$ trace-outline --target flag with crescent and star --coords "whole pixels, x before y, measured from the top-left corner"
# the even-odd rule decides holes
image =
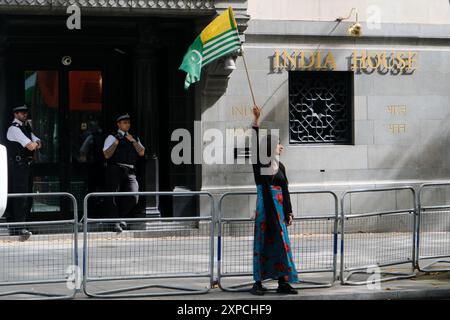
[[[228,9],[212,21],[201,33],[195,40],[189,48],[183,59],[183,61],[179,69],[187,73],[185,80],[184,87],[187,90],[191,84],[199,81],[201,74],[201,68],[221,57],[229,54],[240,49],[241,44],[233,11],[230,6]]]

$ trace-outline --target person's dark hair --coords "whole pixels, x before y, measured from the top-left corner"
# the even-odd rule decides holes
[[[275,135],[269,133],[261,139],[260,148],[260,149],[266,160],[268,159],[266,158],[273,159],[276,155],[275,151],[277,146],[279,142],[279,136]],[[266,166],[270,166],[271,162],[265,163],[262,160],[262,165]]]

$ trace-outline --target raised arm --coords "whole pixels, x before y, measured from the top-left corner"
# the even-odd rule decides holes
[[[138,154],[141,157],[145,155],[145,148],[141,143],[138,137],[136,140],[131,134],[129,134],[125,136],[125,138],[132,142],[133,146]]]
[[[256,185],[261,183],[261,165],[259,155],[259,121],[261,110],[259,107],[255,106],[252,108],[253,113],[252,130],[253,128],[252,136],[252,163],[255,181]],[[256,153],[256,155],[254,154],[253,153]]]
[[[253,116],[253,120],[252,127],[259,127],[259,121],[261,113],[261,108],[257,107],[259,106],[255,106],[252,108]]]

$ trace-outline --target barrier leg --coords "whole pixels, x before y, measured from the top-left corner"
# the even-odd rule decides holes
[[[100,291],[94,293],[90,293],[85,291],[86,295],[90,297],[105,298],[130,298],[158,296],[173,296],[195,294],[205,294],[209,292],[210,288],[208,288],[201,290],[186,287],[165,285],[151,284],[146,285],[134,286],[124,288],[108,290]],[[147,293],[123,294],[124,293],[142,290],[148,289],[152,289],[154,288],[163,289],[178,290],[178,292],[165,292]]]
[[[446,268],[433,268],[434,265],[441,264],[450,264],[450,258],[449,260],[445,259],[445,260],[440,259],[438,260],[433,262],[423,267],[419,267],[419,271],[426,272],[446,272],[450,271],[450,266]]]
[[[350,272],[347,277],[343,280],[345,285],[364,285],[371,284],[379,282],[383,282],[395,280],[408,279],[412,278],[416,276],[414,273],[390,272],[383,271],[379,274],[381,275],[388,275],[388,277],[377,279],[361,281],[353,281],[349,280],[351,277],[360,274],[369,275],[373,275],[373,273],[370,273],[366,271],[360,270],[356,270],[351,272]]]

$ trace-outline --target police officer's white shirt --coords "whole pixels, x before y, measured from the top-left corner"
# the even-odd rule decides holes
[[[16,142],[20,143],[23,147],[25,147],[31,142],[36,142],[41,140],[32,133],[31,136],[31,141],[18,127],[14,126],[10,126],[7,132],[7,139],[12,142]],[[17,119],[14,119],[13,123],[18,123],[21,127],[23,124],[23,122]]]
[[[105,151],[114,143],[116,139],[113,135],[109,135],[105,140],[104,144],[103,151]],[[119,133],[123,136],[125,136],[127,133],[119,129],[118,128],[118,133]],[[136,139],[137,142],[143,147],[139,140],[140,139]]]

